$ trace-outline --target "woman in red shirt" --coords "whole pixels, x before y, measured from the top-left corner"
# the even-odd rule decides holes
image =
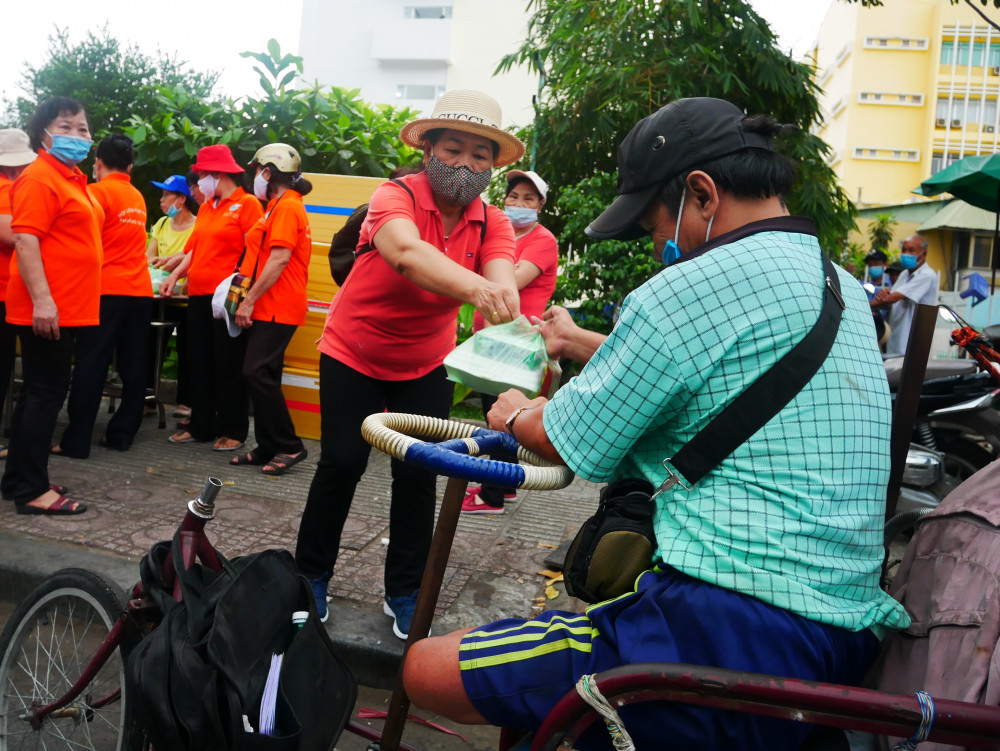
[[[370,449],[359,432],[364,417],[384,409],[443,418],[448,417],[454,386],[446,378],[442,360],[455,347],[457,310],[467,301],[495,323],[512,320],[520,312],[513,267],[514,235],[509,221],[498,208],[486,205],[478,196],[486,189],[494,167],[514,163],[525,153],[520,141],[502,129],[499,104],[477,91],[450,91],[438,98],[432,117],[411,122],[400,131],[403,141],[424,151],[425,172],[384,183],[373,194],[359,240],[358,259],[331,304],[320,346],[321,457],[309,493],[298,535],[296,559],[301,571],[311,580],[320,617],[327,618],[326,593],[355,489],[366,467]],[[431,540],[435,502],[435,476],[428,471],[393,460],[389,542],[385,573],[385,613],[393,617],[396,636],[406,638]]]
[[[281,381],[284,353],[297,327],[305,322],[308,267],[312,249],[310,227],[302,198],[312,190],[312,185],[301,174],[301,160],[297,151],[286,144],[276,143],[258,149],[249,166],[255,173],[254,192],[257,198],[269,201],[264,217],[256,223],[246,237],[246,254],[239,272],[255,280],[235,315],[237,326],[247,330],[248,341],[243,376],[254,410],[254,431],[258,446],[251,451],[235,457],[229,462],[234,465],[262,465],[263,474],[279,475],[306,458],[307,452],[293,425],[281,388]]]
[[[75,166],[89,154],[92,144],[85,111],[78,100],[57,96],[41,104],[28,122],[29,143],[39,156],[17,178],[12,189],[12,227],[15,243],[6,302],[7,322],[15,326],[21,343],[24,388],[14,411],[9,452],[0,488],[3,497],[14,500],[19,514],[76,515],[86,510],[86,505],[65,498],[65,489],[48,481],[48,457],[57,417],[69,387],[73,344],[78,327],[98,325],[99,317],[102,252],[101,231],[105,213],[87,194],[87,177]]]
[[[130,182],[134,148],[130,138],[122,134],[114,134],[103,139],[97,146],[94,169],[98,182],[87,187],[91,197],[103,209],[105,218],[102,229],[103,257],[101,275],[100,320],[99,326],[81,328],[76,338],[74,372],[67,407],[70,422],[52,453],[79,458],[89,457],[93,430],[112,358],[122,383],[121,402],[109,421],[100,442],[102,446],[120,451],[127,451],[141,425],[146,392],[146,354],[152,308],[152,293],[146,263],[146,211],[144,197]]]
[[[0,129],[0,416],[4,405],[16,356],[16,334],[14,328],[6,322],[6,292],[9,276],[9,265],[14,249],[14,239],[11,227],[12,213],[10,194],[13,183],[27,165],[36,160],[36,154],[30,149],[28,136],[22,129]],[[7,448],[0,445],[0,460],[7,457]]]
[[[219,451],[237,450],[243,443],[249,432],[249,402],[241,373],[248,339],[244,334],[230,338],[227,324],[212,317],[212,297],[215,289],[227,275],[231,277],[245,247],[245,236],[263,215],[261,203],[238,186],[235,177],[245,170],[236,163],[228,147],[220,144],[201,148],[192,169],[199,177],[198,185],[206,200],[199,210],[194,230],[179,262],[172,257],[163,267],[173,269],[161,286],[160,295],[172,297],[176,281],[188,277],[188,363],[207,375],[193,379],[191,392],[191,416],[188,428],[169,436],[173,443],[204,442],[214,440],[213,449]]]

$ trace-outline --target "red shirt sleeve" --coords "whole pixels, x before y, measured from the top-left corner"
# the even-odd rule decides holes
[[[277,247],[293,250],[297,246],[301,232],[301,225],[298,214],[295,210],[295,204],[289,203],[284,205],[280,202],[273,210],[270,226],[267,230],[267,249],[270,251]]]
[[[48,233],[59,211],[59,200],[53,188],[29,176],[23,175],[15,181],[11,192],[12,214],[12,232],[31,234],[41,237]]]
[[[519,261],[529,261],[539,268],[543,274],[550,269],[556,267],[558,260],[558,248],[555,236],[545,228],[539,225],[529,236],[518,258]]]
[[[373,194],[369,203],[369,208],[362,229],[361,238],[372,238],[384,224],[392,219],[404,218],[416,224],[415,215],[415,198],[403,187],[390,181],[379,186]]]

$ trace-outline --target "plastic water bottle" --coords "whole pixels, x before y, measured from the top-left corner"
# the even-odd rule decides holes
[[[286,642],[285,652],[286,652],[297,634],[304,629],[305,624],[308,619],[309,613],[308,611],[295,611],[292,615],[292,628],[287,644]]]

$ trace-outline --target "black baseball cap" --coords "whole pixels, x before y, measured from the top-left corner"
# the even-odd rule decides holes
[[[888,262],[888,256],[882,251],[874,248],[865,258],[865,263],[867,264],[881,262]]]
[[[743,124],[746,116],[738,107],[724,100],[706,97],[677,99],[636,124],[620,146],[618,154],[618,181],[619,197],[585,229],[585,234],[596,239],[636,239],[647,234],[637,223],[667,182],[678,175],[717,158],[749,148],[774,150],[770,139],[762,134],[744,131]]]

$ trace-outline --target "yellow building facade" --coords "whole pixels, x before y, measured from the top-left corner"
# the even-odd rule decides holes
[[[948,165],[967,156],[996,153],[1000,148],[1000,33],[966,4],[952,5],[946,0],[886,0],[880,8],[832,0],[809,56],[814,65],[823,119],[815,131],[831,148],[828,160],[844,190],[861,210],[858,229],[849,239],[867,247],[867,228],[875,214],[892,213],[897,222],[892,250],[917,229],[930,243],[928,263],[939,271],[943,291],[964,289],[963,278],[973,272],[989,272],[994,216],[959,203],[927,199],[911,193],[920,183]],[[990,6],[983,11],[1000,21],[1000,12]]]

